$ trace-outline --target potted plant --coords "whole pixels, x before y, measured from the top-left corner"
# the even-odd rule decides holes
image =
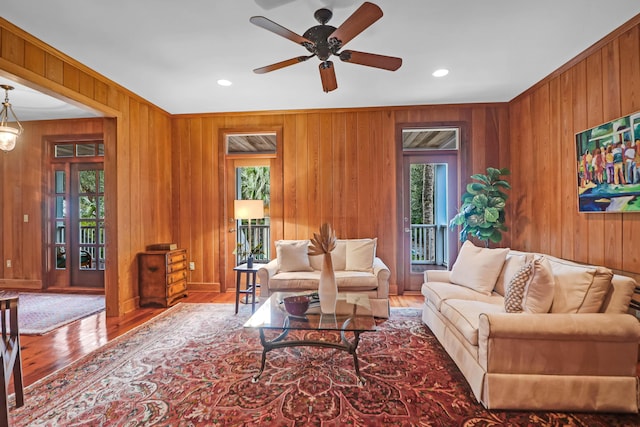
[[[503,190],[511,188],[509,183],[501,177],[511,173],[507,168],[498,169],[489,167],[486,174],[475,174],[470,177],[474,182],[467,184],[466,191],[462,197],[462,204],[457,215],[450,221],[449,226],[452,230],[458,226],[463,227],[460,231],[460,241],[464,241],[471,237],[483,242],[488,248],[489,242],[499,243],[502,239],[502,232],[509,230],[505,225],[505,206],[508,196]]]
[[[259,242],[254,245],[250,249],[248,243],[238,242],[236,248],[233,252],[237,259],[237,264],[246,263],[250,269],[253,265],[253,261],[257,259],[257,262],[264,262],[265,257],[265,253],[263,249],[263,242]]]

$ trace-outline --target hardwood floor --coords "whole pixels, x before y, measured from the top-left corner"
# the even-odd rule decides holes
[[[24,385],[27,386],[78,359],[128,331],[152,318],[166,309],[160,308],[142,308],[121,317],[106,317],[104,312],[79,320],[41,336],[30,336],[24,335],[20,336],[21,341]],[[235,293],[197,292],[190,292],[189,297],[182,301],[193,303],[235,303]],[[419,295],[390,296],[390,303],[392,307],[420,307],[424,298]],[[9,392],[13,391],[12,385]]]

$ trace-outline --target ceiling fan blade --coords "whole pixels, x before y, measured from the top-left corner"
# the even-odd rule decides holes
[[[341,52],[339,56],[342,61],[362,65],[394,71],[398,69],[402,64],[402,58],[369,53],[350,50],[346,50]]]
[[[337,89],[337,82],[335,72],[332,61],[324,61],[319,64],[320,75],[324,92],[329,92]]]
[[[254,16],[250,18],[250,22],[257,26],[258,26],[274,33],[290,40],[296,43],[304,46],[306,44],[313,44],[311,41],[274,22],[262,16]]]
[[[262,74],[276,70],[302,62],[303,62],[316,55],[310,55],[308,56],[300,56],[266,66],[258,68],[253,70],[255,74]]]
[[[377,5],[369,2],[365,2],[344,22],[328,37],[330,43],[339,43],[339,48],[343,46],[384,15],[382,11]],[[337,41],[332,41],[332,39],[336,39]]]

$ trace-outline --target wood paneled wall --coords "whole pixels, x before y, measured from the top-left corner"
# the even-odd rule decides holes
[[[178,184],[176,196],[179,200],[175,233],[180,246],[189,249],[190,257],[200,268],[193,271],[190,282],[225,288],[232,287],[233,283],[225,283],[224,258],[232,255],[225,253],[223,239],[229,227],[230,207],[225,206],[224,161],[219,159],[224,146],[221,133],[222,129],[249,130],[278,127],[282,128],[281,164],[272,169],[271,195],[272,239],[307,239],[324,222],[331,222],[340,238],[378,237],[378,254],[392,269],[391,285],[397,284],[398,272],[397,200],[399,185],[396,181],[396,164],[397,156],[396,125],[401,124],[438,122],[464,122],[469,128],[469,139],[462,142],[468,169],[459,171],[464,186],[470,174],[484,171],[487,166],[503,167],[508,160],[508,108],[506,104],[468,105],[334,110],[223,114],[174,117],[173,121],[174,159],[174,179]]]
[[[43,275],[42,244],[46,239],[44,226],[45,202],[43,184],[47,170],[44,166],[47,156],[44,140],[45,136],[103,134],[103,119],[24,122],[24,130],[14,150],[9,153],[0,152],[0,198],[3,202],[2,206],[0,227],[2,238],[0,245],[0,286],[11,288],[26,288],[39,290],[43,288]],[[10,268],[6,267],[6,260],[11,260],[12,264]],[[23,222],[24,215],[28,215],[28,222]]]
[[[640,110],[640,19],[636,17],[600,43],[523,94],[510,103],[511,155],[512,181],[513,189],[511,246],[517,249],[542,252],[581,262],[592,263],[640,275],[640,213],[616,214],[578,213],[575,134],[608,121]]]
[[[135,308],[138,296],[136,254],[145,249],[146,244],[172,240],[171,126],[169,114],[6,21],[0,17],[0,75],[78,105],[82,105],[110,118],[104,121],[105,148],[106,212],[107,243],[106,302],[108,315],[118,315]],[[43,152],[32,151],[32,141],[28,140],[28,149],[19,148],[12,153],[2,153],[2,203],[0,222],[3,240],[12,234],[11,245],[3,244],[4,255],[13,255],[20,271],[13,269],[13,279],[39,280],[39,246],[42,241],[22,242],[28,237],[13,229],[21,220],[23,212],[43,209],[42,201],[37,199],[39,188],[31,188],[40,172]],[[19,164],[20,170],[10,169]],[[24,144],[26,133],[19,144]],[[14,201],[23,205],[13,206]]]
[[[466,168],[458,171],[461,188],[471,174],[484,171],[487,166],[510,167],[513,187],[509,204],[511,229],[503,244],[518,249],[544,252],[578,261],[596,263],[631,272],[640,272],[640,218],[637,214],[577,214],[574,133],[640,109],[640,32],[638,19],[508,104],[449,105],[332,110],[186,115],[174,117],[0,18],[0,75],[93,109],[106,117],[103,125],[106,147],[105,170],[107,182],[107,314],[116,316],[134,308],[137,300],[136,254],[152,242],[174,241],[189,251],[189,259],[197,264],[188,281],[205,287],[227,289],[225,259],[230,256],[222,245],[228,226],[229,208],[225,203],[225,166],[221,130],[265,127],[282,129],[281,153],[274,165],[272,188],[273,238],[307,238],[324,221],[331,221],[340,237],[378,236],[380,256],[392,267],[392,284],[397,284],[398,237],[396,232],[398,185],[395,174],[397,157],[395,130],[400,123],[463,122],[468,126],[468,139],[461,142]],[[2,255],[20,258],[20,271],[13,270],[13,279],[38,280],[38,243],[28,244],[21,241],[37,237],[38,231],[14,229],[24,212],[41,209],[40,201],[23,194],[39,179],[30,176],[44,154],[19,150],[3,155],[0,221],[3,240]],[[18,186],[9,184],[18,178]]]

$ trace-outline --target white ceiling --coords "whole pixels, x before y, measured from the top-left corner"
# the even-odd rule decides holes
[[[334,60],[339,88],[329,93],[322,92],[317,58],[263,75],[253,74],[252,69],[308,53],[303,47],[251,24],[248,19],[254,15],[262,15],[299,34],[317,23],[312,15],[320,7],[332,8],[334,15],[329,24],[337,27],[361,5],[363,0],[110,0],[0,0],[2,17],[172,114],[269,110],[509,101],[640,12],[640,0],[372,0],[384,11],[384,16],[346,45],[348,49],[402,57],[403,65],[397,72],[391,72]],[[47,118],[45,112],[61,106],[40,107],[37,100],[17,89],[9,95],[19,119]],[[437,79],[431,76],[432,71],[442,67],[450,69],[449,76]],[[85,116],[92,114],[66,105],[68,117],[78,112]],[[232,80],[233,86],[223,87],[215,84],[218,79]]]

